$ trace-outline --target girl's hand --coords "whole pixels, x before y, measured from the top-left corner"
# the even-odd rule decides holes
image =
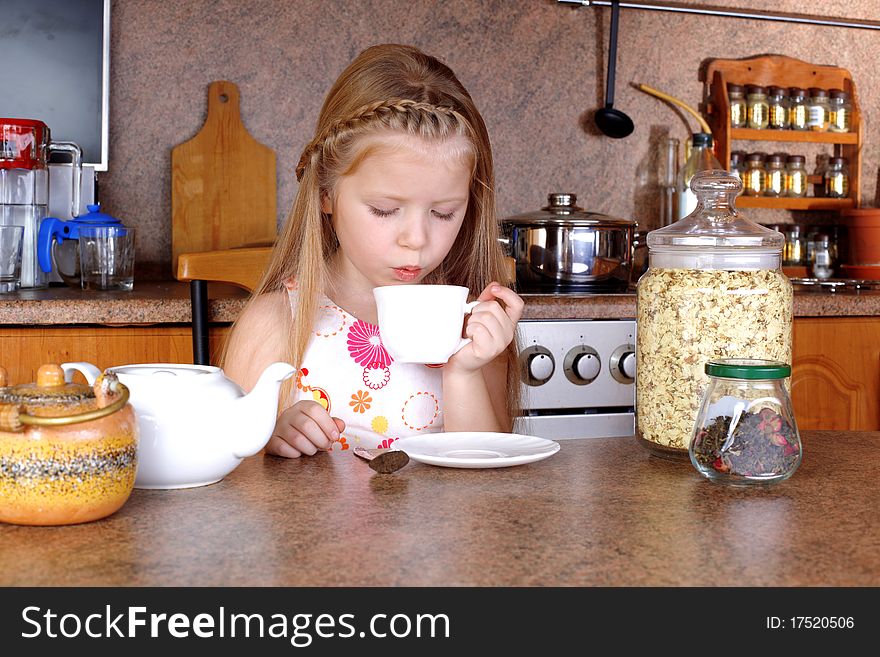
[[[340,433],[345,427],[345,423],[341,419],[332,417],[318,402],[310,400],[302,400],[282,412],[276,422],[273,434],[266,448],[267,453],[289,458],[296,458],[302,455],[314,455],[319,450],[328,450],[333,442],[339,439]]]
[[[523,312],[524,302],[516,293],[496,282],[492,282],[482,291],[477,300],[482,302],[475,307],[466,322],[465,335],[473,341],[451,357],[447,365],[451,369],[469,372],[477,371],[503,353],[513,339],[517,324]]]

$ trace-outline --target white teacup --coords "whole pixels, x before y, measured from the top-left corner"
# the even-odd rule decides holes
[[[460,286],[440,285],[395,285],[374,288],[381,337],[384,346],[395,361],[407,363],[437,364],[447,362],[450,357],[470,342],[469,338],[461,338],[464,317],[480,302],[467,303],[468,289]]]

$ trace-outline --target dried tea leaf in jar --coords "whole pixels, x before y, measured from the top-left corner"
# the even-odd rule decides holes
[[[781,270],[784,235],[743,218],[735,209],[735,198],[742,186],[739,180],[724,170],[698,172],[690,184],[698,199],[697,210],[682,220],[648,234],[649,268],[637,284],[637,321],[636,434],[638,442],[656,455],[687,460],[692,431],[708,379],[703,369],[706,362],[718,358],[754,358],[790,362],[792,338],[792,286]]]

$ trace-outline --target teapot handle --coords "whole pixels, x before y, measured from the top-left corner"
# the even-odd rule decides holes
[[[96,379],[101,375],[101,371],[95,366],[86,362],[69,362],[61,364],[66,382],[71,382],[73,378],[74,373],[78,371],[84,376],[89,385],[93,385]]]

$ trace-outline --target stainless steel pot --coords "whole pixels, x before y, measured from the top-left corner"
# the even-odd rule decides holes
[[[502,230],[509,254],[516,260],[517,291],[525,293],[625,291],[630,283],[636,222],[585,211],[576,205],[575,194],[554,193],[548,195],[548,205],[536,212],[530,212],[503,219]]]

